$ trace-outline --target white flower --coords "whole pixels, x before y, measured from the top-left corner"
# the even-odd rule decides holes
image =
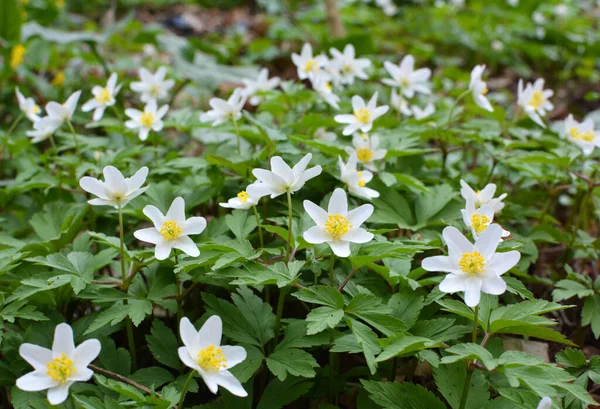
[[[584,155],[590,155],[593,151],[595,147],[600,147],[600,132],[594,130],[594,123],[592,119],[588,119],[581,123],[574,120],[572,113],[565,119],[564,130],[564,136],[569,140],[579,146],[583,151]]]
[[[542,127],[546,127],[541,117],[545,116],[547,112],[553,110],[554,108],[553,104],[548,99],[553,96],[554,92],[548,89],[544,90],[544,79],[538,78],[533,84],[529,83],[523,89],[523,81],[519,79],[518,88],[518,104],[532,120]]]
[[[390,0],[375,0],[375,2],[382,10],[387,16],[392,16],[396,14],[397,10],[397,8],[395,4]]]
[[[250,105],[257,106],[262,100],[262,96],[256,94],[273,90],[280,84],[280,77],[274,77],[269,80],[269,70],[266,68],[262,68],[256,80],[242,79],[242,81],[245,85],[245,87],[242,91],[243,96],[250,99],[249,100]]]
[[[330,82],[326,78],[326,77],[320,74],[317,74],[312,82],[314,90],[318,92],[321,97],[331,106],[336,109],[339,109],[339,105],[340,97],[333,92],[333,88]]]
[[[227,203],[220,203],[220,206],[227,208],[239,209],[244,210],[251,208],[253,206],[257,205],[261,197],[253,196],[249,193],[255,193],[251,188],[249,192],[244,190],[238,193],[236,197],[229,199]]]
[[[51,350],[34,344],[25,343],[20,346],[19,353],[35,370],[22,376],[16,380],[16,385],[19,389],[32,392],[48,389],[47,396],[50,405],[59,405],[67,399],[70,386],[76,382],[87,382],[93,375],[93,371],[87,366],[96,359],[101,349],[101,343],[96,339],[88,339],[75,348],[72,329],[66,322],[56,326]]]
[[[327,243],[331,248],[334,254],[339,257],[348,257],[350,254],[350,243],[365,243],[371,241],[374,235],[359,227],[373,214],[373,206],[369,204],[365,204],[355,209],[348,211],[348,203],[346,194],[343,189],[337,188],[330,198],[327,211],[310,201],[306,200],[303,202],[305,210],[316,224],[303,234],[304,239],[309,243],[314,244]]]
[[[337,135],[333,132],[327,132],[326,128],[322,127],[321,127],[317,129],[313,135],[314,138],[320,140],[324,141],[331,142],[335,141],[337,139]]]
[[[377,107],[377,102],[378,92],[375,92],[367,105],[361,96],[354,95],[352,99],[353,114],[345,114],[337,115],[333,118],[337,123],[348,124],[343,131],[343,135],[350,135],[359,130],[363,132],[368,132],[372,129],[373,123],[376,119],[386,113],[390,108],[386,105]]]
[[[569,11],[569,7],[565,4],[561,3],[561,4],[556,5],[553,10],[554,14],[559,17],[563,17],[567,15]]]
[[[65,122],[71,121],[72,118],[77,106],[81,93],[81,91],[79,90],[70,95],[66,102],[62,104],[52,101],[46,104],[45,108],[48,116],[53,120],[59,121],[61,124]]]
[[[169,108],[169,105],[164,105],[157,109],[157,104],[156,100],[151,99],[146,105],[143,112],[132,108],[125,109],[125,114],[131,119],[125,122],[125,126],[130,129],[139,129],[138,136],[140,140],[145,141],[148,137],[150,130],[157,132],[162,131],[164,124],[162,119],[166,114]]]
[[[359,162],[361,162],[365,168],[375,171],[377,170],[373,162],[373,161],[382,159],[387,155],[387,150],[383,149],[378,149],[379,145],[379,137],[376,135],[371,136],[364,134],[355,134],[353,137],[353,148],[349,147],[344,148],[347,154],[351,155],[355,154]]]
[[[181,361],[190,368],[198,372],[211,392],[216,394],[220,385],[236,396],[246,397],[247,393],[239,381],[227,370],[247,359],[246,351],[243,347],[235,346],[221,345],[222,331],[222,322],[219,316],[213,314],[205,323],[198,332],[188,318],[184,317],[180,322],[180,335],[184,346],[178,348],[178,354]]]
[[[173,79],[165,80],[167,71],[166,67],[159,67],[155,73],[150,72],[144,68],[140,68],[139,72],[140,82],[131,82],[130,87],[134,92],[141,93],[140,100],[145,103],[151,100],[158,100],[167,98],[169,92],[176,82]]]
[[[519,0],[507,0],[507,3],[512,7],[517,7],[519,3]]]
[[[540,401],[537,407],[537,409],[551,409],[552,407],[552,401],[550,397],[543,397]]]
[[[460,192],[462,197],[467,201],[472,201],[476,207],[479,207],[489,203],[496,213],[500,212],[505,206],[502,200],[508,195],[505,193],[494,199],[494,197],[497,187],[495,184],[488,184],[481,190],[476,191],[469,186],[465,181],[461,179],[460,184],[461,184],[461,188]]]
[[[313,57],[312,45],[306,42],[303,47],[300,55],[293,53],[291,57],[293,62],[296,66],[299,79],[303,80],[308,78],[312,78],[325,67],[328,61],[326,56],[321,55]]]
[[[493,109],[489,101],[486,97],[488,90],[486,82],[481,79],[482,75],[485,70],[486,65],[478,65],[473,68],[471,73],[470,80],[469,89],[472,93],[475,102],[479,107],[493,113]]]
[[[434,114],[436,110],[435,111],[435,107],[432,102],[428,103],[424,109],[422,109],[418,106],[414,105],[411,109],[415,119],[417,120],[421,120],[426,118]]]
[[[520,258],[520,254],[517,250],[504,253],[495,253],[496,249],[501,241],[502,229],[499,225],[491,225],[481,234],[473,245],[456,227],[446,227],[443,231],[443,238],[448,247],[448,256],[437,256],[425,258],[422,262],[422,268],[428,271],[445,272],[449,273],[440,284],[439,288],[442,292],[449,293],[464,291],[466,305],[470,307],[478,306],[482,292],[493,295],[501,295],[506,291],[507,285],[501,276],[517,264]]]
[[[99,121],[103,116],[105,109],[110,106],[113,106],[116,102],[115,98],[121,89],[121,85],[117,85],[117,80],[118,78],[116,73],[112,73],[107,82],[106,87],[94,86],[92,89],[93,98],[86,102],[82,107],[82,112],[88,112],[94,110],[93,119],[95,121]]]
[[[494,204],[489,202],[476,209],[475,202],[471,198],[467,199],[465,209],[461,209],[461,212],[465,225],[471,230],[473,238],[477,238],[481,234],[492,224],[494,216]],[[511,233],[503,229],[502,237],[508,237]]]
[[[38,143],[51,137],[62,124],[62,121],[55,119],[46,116],[37,121],[33,125],[34,129],[32,130],[26,131],[27,136],[32,138],[31,143]]]
[[[382,82],[387,85],[394,87],[399,87],[406,98],[411,98],[418,92],[425,94],[430,94],[431,92],[427,84],[427,82],[431,75],[431,70],[428,68],[423,68],[414,70],[414,57],[411,55],[406,55],[401,62],[400,65],[396,65],[388,61],[383,62],[385,68],[392,78],[390,79],[383,79]]]
[[[18,100],[19,108],[24,115],[32,122],[36,122],[41,119],[39,115],[41,112],[40,106],[38,106],[33,98],[25,98],[18,88],[16,86],[15,91]]]
[[[409,106],[408,101],[404,99],[401,95],[398,94],[395,88],[392,88],[391,95],[391,100],[390,105],[395,109],[401,113],[406,116],[412,116],[412,112]]]
[[[370,60],[366,58],[355,58],[355,47],[351,44],[347,44],[344,49],[343,53],[334,48],[330,48],[330,52],[333,57],[329,64],[336,68],[340,75],[342,84],[353,84],[355,77],[364,80],[369,79],[365,71],[371,64]]]
[[[347,163],[344,163],[341,157],[338,157],[338,162],[340,170],[340,179],[347,184],[349,192],[361,197],[368,199],[379,197],[379,193],[376,191],[367,187],[366,184],[373,178],[373,174],[369,170],[361,171],[357,171],[357,162],[358,162],[356,153],[352,153],[349,158]]]
[[[172,248],[178,249],[192,257],[197,257],[200,253],[197,246],[189,236],[202,233],[206,227],[207,223],[204,217],[192,217],[186,220],[185,213],[185,203],[183,197],[177,197],[172,203],[165,216],[157,207],[150,205],[144,206],[143,213],[153,222],[154,227],[138,230],[134,232],[134,236],[139,240],[150,243],[155,244],[155,257],[159,260],[164,260],[168,258]]]
[[[230,120],[237,121],[242,117],[242,111],[246,101],[246,99],[241,89],[236,88],[227,101],[219,98],[211,98],[209,104],[213,109],[205,113],[201,114],[200,119],[203,122],[213,122],[211,126],[217,126]]]
[[[148,173],[148,168],[144,166],[137,171],[131,178],[125,178],[121,172],[116,168],[112,166],[106,166],[103,171],[105,181],[86,176],[81,178],[79,184],[83,190],[98,197],[87,202],[92,205],[109,205],[118,208],[119,206],[123,207],[133,199],[146,191],[149,186],[141,187],[146,181]]]
[[[292,194],[302,188],[307,181],[321,174],[322,168],[318,165],[307,170],[306,168],[312,157],[312,154],[308,153],[292,168],[284,162],[282,158],[278,156],[272,157],[270,161],[271,167],[271,171],[264,169],[255,169],[251,172],[259,180],[248,186],[247,191],[250,196],[255,197],[260,197],[268,195],[274,198],[288,191]]]

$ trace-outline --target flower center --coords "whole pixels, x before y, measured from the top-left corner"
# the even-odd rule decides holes
[[[310,59],[305,63],[304,70],[304,71],[309,72],[314,71],[318,71],[319,69],[317,61],[314,59]]]
[[[357,159],[362,162],[366,163],[371,161],[374,155],[373,151],[368,148],[364,147],[366,148],[361,148],[357,149]]]
[[[459,261],[459,265],[462,271],[472,276],[476,276],[482,274],[484,271],[485,262],[483,257],[480,252],[475,251],[470,253],[464,253]]]
[[[68,379],[74,375],[76,371],[76,369],[72,360],[68,359],[64,352],[60,357],[54,359],[47,364],[47,373],[53,380],[58,381],[62,384],[66,383]]]
[[[368,109],[364,108],[360,108],[356,110],[355,109],[354,114],[355,118],[360,122],[364,124],[366,124],[370,122],[370,113]]]
[[[367,184],[366,183],[365,179],[362,178],[363,174],[363,172],[361,171],[357,171],[357,176],[358,174],[359,179],[357,183],[359,187],[363,187]]]
[[[227,359],[223,356],[222,349],[213,345],[211,345],[206,348],[202,349],[198,354],[197,361],[200,367],[204,370],[208,372],[217,372],[221,370],[226,368],[226,363]]]
[[[160,88],[158,85],[154,84],[150,86],[150,88],[149,92],[151,96],[156,97],[160,94]]]
[[[487,216],[480,214],[474,214],[471,219],[471,224],[477,234],[481,233],[486,229],[490,222],[489,218]]]
[[[408,78],[404,78],[400,80],[400,83],[401,87],[406,88],[410,86],[410,80]]]
[[[486,95],[489,91],[487,87],[485,88],[481,91],[481,95]]]
[[[588,131],[584,133],[578,130],[578,129],[574,127],[569,130],[571,137],[577,140],[579,140],[587,142],[593,142],[595,138],[595,136],[593,132],[592,131]]]
[[[99,103],[103,104],[107,104],[112,98],[111,92],[106,88],[102,88],[101,90],[95,98]]]
[[[349,64],[345,64],[344,66],[343,64],[342,70],[341,70],[343,74],[349,75],[350,74],[353,72],[353,66]]]
[[[22,64],[24,60],[24,56],[26,52],[26,48],[22,45],[18,44],[13,47],[13,48],[11,52],[11,57],[10,64],[12,69],[15,69]]]
[[[143,112],[139,119],[139,121],[143,126],[148,128],[151,127],[154,122],[154,115],[150,112],[145,112],[147,111]]]
[[[539,109],[541,105],[545,102],[545,97],[542,91],[534,91],[530,100],[529,105],[530,106],[535,109]]]
[[[332,87],[330,83],[329,82],[325,82],[325,83],[324,87],[327,92],[332,92]]]
[[[241,191],[241,192],[237,194],[237,196],[241,203],[245,203],[248,201],[249,197],[249,196],[246,191]]]
[[[352,226],[349,221],[346,217],[339,214],[328,215],[327,220],[324,225],[325,229],[329,232],[333,239],[337,239],[341,238]]]
[[[182,234],[182,230],[178,223],[172,220],[168,220],[163,223],[163,225],[160,230],[160,234],[167,240],[172,240],[178,238]]]
[[[38,114],[40,111],[40,107],[38,105],[34,105],[32,108],[33,115],[34,114]]]

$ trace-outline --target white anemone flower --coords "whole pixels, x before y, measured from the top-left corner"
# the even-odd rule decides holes
[[[352,155],[355,154],[359,162],[366,168],[373,171],[378,171],[374,164],[374,161],[384,159],[387,153],[387,149],[379,149],[379,137],[376,135],[370,136],[366,134],[354,134],[352,142],[354,148],[346,147],[345,150],[348,155]]]
[[[322,170],[320,165],[307,169],[308,164],[312,158],[312,154],[308,153],[292,168],[279,156],[272,157],[270,161],[271,167],[271,171],[264,169],[253,169],[252,173],[259,180],[248,186],[247,191],[250,196],[255,197],[262,197],[268,195],[272,198],[277,197],[287,192],[293,193],[302,188],[307,181],[321,174]]]
[[[333,88],[331,84],[324,75],[317,74],[312,83],[313,87],[325,101],[327,103],[332,107],[339,110],[339,105],[340,97],[333,92]]]
[[[349,211],[347,197],[345,191],[340,188],[336,188],[330,198],[327,211],[310,201],[306,200],[303,202],[305,210],[317,225],[304,232],[303,237],[308,243],[315,244],[327,243],[331,248],[334,254],[339,257],[348,257],[350,254],[350,243],[365,243],[371,241],[375,235],[360,227],[372,214],[374,209],[372,205],[365,204],[355,209]]]
[[[537,407],[537,409],[551,409],[552,407],[552,400],[551,398],[546,396],[541,399]]]
[[[483,109],[493,113],[493,108],[491,104],[485,95],[488,93],[487,83],[481,79],[482,75],[485,70],[486,66],[484,65],[478,65],[473,68],[471,73],[470,80],[469,89],[472,93],[473,98],[476,104]]]
[[[461,184],[461,188],[460,192],[462,197],[467,201],[472,201],[476,208],[489,203],[493,208],[495,213],[501,212],[505,205],[502,201],[508,195],[505,193],[496,198],[494,196],[496,192],[497,186],[491,183],[486,185],[484,189],[476,191],[468,185],[465,181],[461,179],[460,184]]]
[[[523,81],[519,79],[518,88],[518,104],[535,123],[545,128],[546,126],[542,118],[550,111],[554,109],[553,104],[548,100],[553,96],[554,92],[549,89],[544,89],[544,79],[539,77],[533,84],[528,83],[524,89],[523,85]]]
[[[32,97],[26,98],[24,96],[16,86],[15,91],[18,101],[19,108],[22,113],[31,121],[35,123],[41,119],[39,115],[41,113],[41,109]]]
[[[235,121],[239,120],[242,116],[242,111],[246,101],[246,99],[241,88],[236,88],[227,101],[219,98],[210,98],[209,105],[213,109],[200,115],[200,120],[203,122],[212,122],[213,127],[224,123],[230,120]]]
[[[121,85],[117,85],[118,77],[116,73],[112,73],[109,78],[105,87],[95,86],[92,89],[93,98],[86,102],[82,107],[82,112],[88,112],[94,110],[93,117],[93,121],[98,121],[102,118],[107,107],[112,106],[116,103],[116,99],[115,99],[121,88]]]
[[[434,114],[436,110],[434,105],[430,102],[423,109],[418,106],[414,105],[411,109],[415,119],[418,120],[426,119],[427,118]]]
[[[473,238],[475,239],[487,229],[492,224],[495,212],[493,203],[487,203],[478,208],[477,209],[474,202],[471,198],[467,199],[465,209],[461,209],[461,212],[465,225],[471,230]],[[509,236],[511,233],[503,229],[502,236],[503,238]]]
[[[334,48],[330,48],[330,52],[333,58],[330,62],[330,65],[336,68],[339,73],[342,84],[353,84],[356,77],[357,78],[364,80],[368,79],[368,76],[364,70],[371,66],[371,61],[366,58],[355,58],[355,47],[351,44],[347,44],[342,52]]]
[[[87,192],[98,197],[88,201],[89,204],[101,206],[105,205],[117,207],[123,207],[133,199],[142,194],[149,188],[149,186],[141,187],[146,181],[148,173],[148,168],[144,166],[137,171],[131,178],[125,178],[121,172],[116,168],[112,166],[106,166],[103,170],[105,181],[86,176],[81,178],[79,183],[82,189]]]
[[[399,66],[387,61],[384,62],[384,67],[392,78],[383,79],[382,82],[387,85],[400,88],[403,95],[408,98],[412,98],[416,92],[427,94],[431,93],[430,89],[427,83],[431,75],[431,70],[428,68],[414,69],[414,57],[411,55],[406,55],[402,60]]]
[[[144,207],[143,212],[153,223],[154,227],[138,230],[134,232],[134,236],[139,240],[157,245],[155,251],[155,258],[159,260],[164,260],[169,257],[172,248],[178,249],[192,257],[197,257],[200,253],[199,249],[189,235],[194,235],[202,233],[206,227],[207,223],[205,217],[192,217],[186,220],[185,213],[185,203],[183,197],[178,197],[173,201],[165,216],[156,206],[148,205]]]
[[[167,80],[165,79],[167,72],[166,67],[160,66],[154,74],[144,68],[140,68],[139,73],[140,82],[131,82],[130,87],[133,91],[141,94],[140,98],[142,102],[147,103],[152,100],[156,101],[167,98],[171,89],[175,86],[175,81],[171,79]]]
[[[229,199],[227,203],[220,203],[220,206],[226,208],[231,208],[235,209],[246,210],[252,207],[257,205],[261,197],[259,196],[252,196],[251,193],[255,193],[251,188],[250,191],[246,190],[243,190],[238,193],[236,197]]]
[[[411,116],[414,114],[410,108],[408,101],[398,94],[395,88],[392,88],[390,105],[396,110],[405,116]]]
[[[588,119],[581,123],[577,122],[574,118],[572,114],[569,114],[564,123],[564,136],[570,141],[580,147],[586,156],[590,155],[593,151],[595,147],[600,147],[600,131],[594,131],[594,123],[592,119]]]
[[[294,52],[291,57],[293,62],[296,66],[299,79],[303,80],[309,78],[313,78],[318,73],[327,65],[328,61],[327,57],[322,55],[313,56],[313,51],[310,43],[304,43],[300,56]]]
[[[334,142],[337,138],[337,136],[335,132],[327,132],[326,128],[322,127],[318,128],[317,129],[313,135],[314,138],[320,140],[328,142]]]
[[[447,293],[464,292],[465,304],[470,307],[475,307],[480,303],[481,292],[492,295],[501,295],[506,291],[507,285],[501,276],[515,266],[520,258],[520,254],[517,250],[503,253],[496,253],[497,247],[501,241],[502,228],[495,224],[488,227],[477,239],[473,245],[456,227],[446,227],[443,231],[443,238],[448,247],[448,256],[436,256],[425,258],[422,262],[423,270],[449,273],[440,284],[439,288],[443,292]]]
[[[389,109],[388,105],[377,106],[377,102],[378,92],[375,92],[367,105],[362,97],[356,95],[352,97],[353,114],[347,114],[335,115],[334,120],[339,123],[347,124],[343,131],[343,135],[350,135],[359,130],[362,132],[368,132],[372,129],[373,123],[377,118],[385,114]]]
[[[162,119],[166,114],[169,108],[169,105],[164,105],[157,109],[157,100],[151,99],[146,105],[143,112],[137,109],[129,108],[125,110],[125,114],[131,119],[125,122],[125,126],[130,129],[139,129],[138,136],[141,141],[145,141],[148,137],[150,131],[152,130],[158,132],[162,130],[164,126]]]
[[[269,70],[266,68],[262,68],[256,80],[246,79],[241,79],[245,86],[245,87],[242,91],[242,95],[247,98],[249,98],[250,105],[255,106],[259,105],[262,101],[262,96],[256,94],[274,90],[280,83],[280,78],[278,77],[269,78]]]
[[[33,367],[34,371],[22,376],[16,380],[16,386],[23,391],[39,391],[48,389],[47,398],[51,405],[59,405],[67,399],[70,386],[76,382],[85,382],[92,378],[94,372],[88,368],[89,364],[95,360],[101,351],[101,343],[96,339],[88,339],[75,348],[72,329],[66,322],[56,326],[51,350],[34,344],[26,343],[22,344],[19,349],[19,355]]]
[[[213,314],[204,324],[198,332],[188,318],[184,317],[180,322],[180,335],[184,346],[178,348],[178,354],[181,361],[191,369],[198,372],[211,392],[216,394],[220,385],[236,396],[246,397],[247,393],[239,381],[228,370],[246,359],[247,355],[246,350],[240,346],[221,345],[222,331],[222,322],[219,316]]]
[[[33,143],[38,143],[45,140],[50,138],[58,129],[62,125],[62,121],[55,119],[46,116],[33,123],[33,130],[26,131],[26,135],[32,138],[31,141]]]
[[[378,192],[365,186],[373,178],[373,174],[367,170],[361,171],[357,170],[357,161],[358,163],[356,152],[350,155],[347,163],[344,163],[341,157],[338,157],[338,163],[340,170],[340,179],[347,184],[349,192],[357,196],[369,199],[379,197],[379,192]]]
[[[75,111],[81,94],[81,90],[79,90],[70,95],[66,101],[62,104],[52,101],[46,104],[45,108],[48,116],[53,120],[59,121],[61,124],[67,122],[71,121]]]

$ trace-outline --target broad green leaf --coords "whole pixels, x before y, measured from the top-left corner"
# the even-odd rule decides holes
[[[447,409],[445,405],[431,392],[420,385],[409,383],[381,382],[362,380],[360,381],[369,394],[369,398],[386,409]]]
[[[491,353],[481,346],[473,343],[463,343],[452,346],[444,351],[452,355],[443,356],[441,363],[444,364],[454,363],[459,361],[472,360],[476,359],[486,366],[487,370],[493,371],[499,363],[493,358]]]
[[[266,362],[269,369],[279,380],[284,381],[288,375],[297,376],[307,378],[311,378],[315,376],[314,368],[319,366],[313,356],[307,352],[296,348],[285,348],[283,349],[278,349],[267,357]]]

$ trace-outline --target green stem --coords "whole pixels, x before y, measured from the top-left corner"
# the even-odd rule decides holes
[[[129,350],[131,354],[131,360],[132,372],[135,372],[137,369],[137,356],[135,342],[134,338],[132,322],[130,318],[125,319]]]
[[[264,248],[263,234],[259,216],[256,206],[252,206],[256,219],[259,233],[260,244],[261,248]]]
[[[446,127],[447,130],[449,128],[453,121],[452,122],[453,113],[458,105],[458,104],[464,97],[470,93],[470,90],[466,90],[458,96],[458,97],[455,101],[450,111]]]
[[[576,217],[576,223],[569,242],[566,250],[571,247],[572,247],[576,239],[578,231],[584,218],[582,216],[586,209],[585,209],[588,201],[594,188],[594,185],[589,186],[580,203],[579,210]]]
[[[241,138],[237,121],[235,118],[232,118],[236,132],[238,154],[241,155]]]
[[[125,257],[124,234],[122,207],[121,205],[118,206],[119,220],[120,246],[121,277],[123,285],[123,290],[126,294],[128,288],[127,275],[125,267]],[[137,370],[137,360],[135,344],[131,319],[127,318],[126,321],[126,329],[128,341],[129,349],[131,354],[132,362],[132,368],[134,371]]]
[[[293,213],[292,206],[291,193],[288,189],[287,193],[288,211],[288,236],[286,252],[286,264],[289,263],[291,249],[292,231]]]
[[[278,341],[279,332],[281,324],[281,320],[284,306],[285,298],[288,291],[288,287],[281,288],[277,306],[275,326],[274,347],[277,345]]]
[[[108,75],[110,71],[104,59],[100,54],[97,49],[97,46],[95,42],[89,41],[88,43],[93,54],[103,68],[104,72],[104,75]]]
[[[111,108],[119,120],[120,121],[122,121],[122,117],[119,111],[116,106],[117,105],[112,105]]]
[[[474,318],[472,334],[472,342],[476,344],[478,328],[479,306],[478,305],[477,305],[474,310]]]
[[[179,402],[178,403],[178,409],[183,409],[184,406],[183,406],[186,394],[190,384],[194,376],[195,370],[192,370],[186,380],[182,389]]]
[[[120,244],[120,252],[121,272],[121,276],[124,286],[127,280],[127,275],[125,267],[125,260],[124,237],[124,229],[123,222],[122,207],[120,204],[118,207],[119,222]]]
[[[77,136],[74,128],[70,120],[68,120],[67,123],[69,128],[73,135],[76,151],[77,155],[80,156],[80,151]]]
[[[460,402],[459,409],[465,409],[466,405],[471,382],[474,368],[472,366],[472,362],[467,360],[466,367],[467,372],[463,389]],[[477,305],[474,310],[473,328],[472,335],[472,342],[476,344],[478,327],[479,311],[479,306]]]
[[[16,127],[20,122],[23,118],[25,116],[21,113],[15,120],[10,127],[7,132],[7,136],[10,136]]]
[[[335,257],[334,253],[332,252],[330,260],[330,272],[329,270],[330,285],[335,288],[335,275],[334,271]]]
[[[177,322],[180,323],[183,316],[182,297],[181,298],[182,290],[182,285],[176,274],[176,290],[177,312]],[[175,266],[177,266],[178,262],[178,255],[175,249],[174,252]]]

